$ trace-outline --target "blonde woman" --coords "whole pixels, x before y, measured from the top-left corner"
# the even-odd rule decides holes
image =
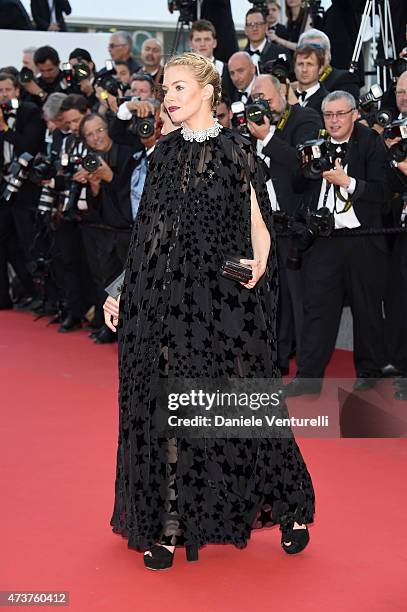
[[[212,113],[220,94],[220,78],[211,61],[192,52],[171,58],[164,70],[164,104],[174,124],[183,126],[161,139],[152,158],[131,241],[119,311],[112,301],[105,303],[106,324],[119,331],[120,410],[115,505],[111,523],[113,530],[127,538],[129,547],[144,552],[144,565],[150,569],[165,569],[172,566],[175,546],[185,546],[188,561],[198,560],[198,548],[207,543],[231,544],[245,548],[253,528],[280,524],[283,548],[288,554],[300,552],[310,540],[306,524],[313,520],[314,494],[311,479],[294,438],[163,438],[155,427],[155,415],[164,378],[260,378],[277,379],[275,323],[277,296],[276,256],[270,228],[270,205],[261,170],[247,140],[218,124]],[[218,273],[225,253],[241,254],[241,262],[252,269],[252,279],[239,283]]]

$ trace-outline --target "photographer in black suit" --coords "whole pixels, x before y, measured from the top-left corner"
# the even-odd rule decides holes
[[[53,0],[50,2],[47,0],[31,0],[31,12],[35,23],[38,30],[61,31],[66,31],[66,26],[63,14],[70,15],[72,10],[68,0]]]
[[[328,93],[324,86],[318,81],[323,71],[324,61],[324,54],[322,50],[311,46],[305,46],[297,49],[294,54],[294,69],[298,84],[296,92],[299,104],[303,107],[311,108],[321,114],[321,108],[322,102]]]
[[[357,378],[354,385],[355,390],[371,389],[375,384],[375,378],[381,376],[384,358],[384,338],[382,308],[384,293],[384,281],[387,258],[384,236],[357,235],[357,228],[383,227],[383,207],[390,195],[386,174],[385,150],[380,138],[376,132],[356,122],[358,117],[354,98],[346,92],[337,91],[327,95],[322,107],[326,129],[332,143],[337,145],[338,157],[335,161],[335,168],[324,172],[319,180],[304,180],[304,187],[309,189],[313,210],[326,206],[334,214],[335,228],[333,237],[317,237],[314,243],[308,250],[304,268],[304,322],[300,348],[297,358],[298,369],[297,376],[286,388],[287,395],[292,396],[319,392],[326,367],[334,349],[345,295],[349,300],[353,316],[354,346],[354,360]],[[346,235],[348,229],[353,229],[356,235]],[[339,150],[344,155],[341,163]]]
[[[311,29],[304,32],[300,37],[298,43],[298,48],[311,45],[317,45],[323,49],[324,53],[324,68],[319,79],[321,84],[325,87],[328,92],[339,90],[348,92],[358,101],[360,94],[360,80],[359,75],[355,74],[343,69],[337,69],[331,65],[331,44],[327,35],[322,31],[315,29]]]
[[[287,49],[269,40],[266,35],[267,31],[267,23],[265,15],[258,8],[254,7],[247,11],[245,19],[245,32],[248,42],[244,49],[251,57],[253,62],[257,67],[259,63],[263,64],[269,61],[277,59],[280,54],[285,54]]]
[[[8,249],[13,248],[13,262],[17,267],[16,271],[23,282],[26,293],[32,297],[35,292],[33,286],[24,270],[26,265],[33,257],[32,251],[35,234],[35,217],[34,212],[39,194],[39,189],[25,181],[8,203],[0,202],[0,211],[1,239],[3,249],[7,238]],[[17,110],[0,111],[0,169],[2,177],[1,188],[5,187],[10,174],[11,164],[22,154],[26,152],[34,155],[45,148],[45,125],[41,118],[39,109],[32,103],[19,101],[19,106]],[[14,100],[19,100],[20,92],[18,82],[10,73],[0,73],[0,101],[6,103]],[[4,296],[8,290],[3,287],[0,292]],[[3,268],[2,281],[4,285],[5,278]]]
[[[60,59],[58,53],[53,47],[48,46],[38,47],[34,54],[34,62],[39,75],[34,80],[21,84],[27,94],[31,94],[28,99],[41,107],[47,98],[49,94],[56,92],[62,92],[67,89],[64,81],[63,74],[60,68]]]
[[[260,75],[256,79],[252,89],[252,96],[266,100],[272,112],[274,121],[272,125],[266,116],[263,125],[249,124],[249,129],[257,141],[257,151],[267,167],[268,180],[267,185],[273,210],[279,210],[286,213],[290,216],[294,215],[301,202],[301,196],[294,190],[296,174],[299,169],[299,161],[295,147],[306,140],[316,138],[323,123],[315,111],[295,105],[288,104],[282,92],[282,87],[277,79],[270,75]],[[278,237],[277,242],[280,276],[280,286],[278,320],[278,356],[280,368],[284,374],[288,371],[289,357],[295,341],[298,350],[302,331],[303,313],[301,271],[288,270],[286,264],[288,249],[288,238]]]

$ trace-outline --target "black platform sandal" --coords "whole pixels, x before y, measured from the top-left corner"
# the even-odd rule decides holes
[[[144,554],[144,564],[146,568],[153,570],[158,570],[169,569],[173,563],[175,548],[172,553],[164,546],[155,544]],[[185,548],[187,561],[193,562],[198,560],[198,549],[197,545],[187,545]]]
[[[310,539],[308,529],[306,525],[305,529],[301,528],[302,529],[284,528],[282,529],[281,544],[284,551],[288,554],[296,554],[304,550],[308,543]]]

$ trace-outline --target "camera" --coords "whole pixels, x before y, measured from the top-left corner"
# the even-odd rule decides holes
[[[33,71],[29,68],[28,67],[24,67],[20,70],[19,75],[19,80],[22,84],[31,82],[35,80],[35,76]]]
[[[293,218],[289,217],[286,213],[276,212],[273,214],[273,218],[277,233],[282,232],[288,232],[290,240],[286,264],[290,270],[296,270],[300,269],[302,262],[302,253],[306,251],[314,242],[318,236],[327,237],[331,235],[335,227],[335,221],[334,216],[327,207],[322,207],[314,211],[306,210],[305,212],[301,211]]]
[[[267,16],[268,11],[267,4],[265,1],[266,0],[248,0],[253,4],[253,8],[254,8],[260,11],[259,12],[263,13],[264,16]]]
[[[78,57],[78,62],[72,66],[69,62],[62,63],[62,70],[63,76],[68,86],[72,86],[79,85],[81,81],[86,80],[90,78],[91,71],[87,64],[80,60],[82,59]]]
[[[114,66],[114,62],[111,60],[106,60],[105,64],[105,68],[98,72],[95,76],[95,86],[101,87],[105,90],[110,94],[116,97],[118,96],[121,89],[126,89],[126,87],[117,79],[116,74],[116,70]]]
[[[279,54],[277,59],[268,61],[264,63],[259,62],[259,70],[261,74],[269,74],[277,78],[281,82],[279,83],[285,84],[290,75],[291,71],[291,66],[290,62],[285,54]]]
[[[0,199],[9,202],[13,196],[17,194],[25,180],[27,180],[29,176],[29,170],[34,157],[26,151],[10,164],[8,172],[4,179],[6,184],[3,189],[1,194]]]
[[[240,133],[245,136],[250,137],[251,135],[248,129],[247,121],[251,121],[258,125],[264,124],[264,117],[268,117],[271,123],[274,121],[273,114],[270,108],[267,100],[257,98],[245,106],[243,102],[234,102],[231,106],[231,110],[233,114],[232,123],[233,127]]]
[[[19,101],[17,98],[13,98],[13,99],[6,101],[0,103],[0,108],[5,118],[11,114],[16,110],[19,108]]]
[[[396,168],[398,163],[404,161],[407,157],[407,119],[402,119],[392,122],[384,131],[384,138],[393,139],[400,138],[400,141],[391,146],[388,151],[390,158],[390,165]]]
[[[175,11],[180,11],[180,21],[187,24],[196,20],[197,6],[197,0],[168,0],[168,9],[171,14]]]
[[[384,108],[379,110],[381,100],[383,96],[383,92],[379,84],[374,84],[367,93],[363,94],[359,99],[358,104],[360,114],[362,119],[366,120],[369,126],[372,127],[375,123],[383,127],[384,127],[390,124],[393,118],[393,112],[389,109]]]
[[[391,67],[392,74],[394,79],[396,79],[402,75],[407,69],[407,58],[405,57],[401,57],[392,62]]]
[[[56,154],[49,156],[39,153],[34,158],[31,169],[29,173],[29,178],[35,185],[42,185],[42,181],[48,181],[52,179],[56,176],[57,169],[55,164],[57,156]],[[56,208],[57,193],[54,189],[47,185],[43,185],[41,191],[37,208],[37,209],[40,214],[44,214],[50,212]]]
[[[245,111],[247,120],[251,121],[256,124],[260,125],[264,124],[264,117],[268,117],[271,123],[273,120],[273,116],[268,101],[260,98],[255,98],[253,102],[247,105]]]
[[[79,202],[84,186],[77,181],[73,180],[73,176],[82,168],[90,173],[95,172],[101,164],[100,157],[96,154],[88,152],[84,147],[79,154],[72,154],[64,153],[61,157],[61,165],[63,169],[63,184],[65,185],[63,201],[61,212],[68,218],[73,216],[75,212],[79,210]]]
[[[314,140],[309,140],[297,146],[297,155],[300,160],[303,176],[308,179],[317,180],[321,178],[323,172],[335,168],[335,160],[338,158],[343,160],[345,156],[347,145],[341,144],[334,144],[326,137],[324,129],[319,132],[322,137]]]
[[[149,138],[153,136],[155,132],[156,126],[156,122],[155,115],[151,114],[144,118],[137,117],[135,111],[131,111],[132,115],[132,131],[140,137],[143,138]],[[124,96],[118,98],[117,101],[118,106],[124,103],[129,102],[133,102],[142,100],[136,96]],[[155,104],[158,102],[150,99],[146,100]]]

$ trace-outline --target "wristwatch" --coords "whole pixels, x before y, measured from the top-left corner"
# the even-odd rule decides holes
[[[41,100],[45,100],[45,99],[47,96],[46,92],[45,92],[42,90],[40,90],[37,95],[38,95],[38,96]]]

